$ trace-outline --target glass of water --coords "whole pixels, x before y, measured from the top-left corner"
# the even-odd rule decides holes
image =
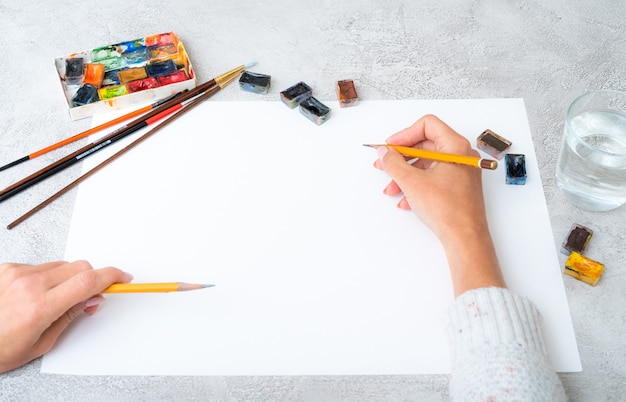
[[[626,92],[609,90],[599,90],[583,94],[573,101],[567,112],[560,154],[557,162],[556,177],[558,185],[567,199],[582,209],[593,211],[605,211],[617,208],[626,203]]]

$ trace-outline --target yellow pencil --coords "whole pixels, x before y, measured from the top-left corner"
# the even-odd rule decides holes
[[[459,155],[426,150],[402,146],[386,144],[362,144],[365,146],[375,148],[383,146],[393,148],[404,155],[416,158],[421,158],[436,161],[461,164],[486,169],[495,170],[497,167],[497,161],[464,155]]]
[[[215,285],[209,284],[193,284],[178,282],[164,282],[162,283],[120,283],[114,284],[102,291],[102,293],[142,293],[165,292],[173,292],[194,290],[211,287]]]

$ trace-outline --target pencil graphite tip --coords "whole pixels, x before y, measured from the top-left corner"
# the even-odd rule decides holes
[[[244,66],[246,69],[251,67],[257,64],[256,63],[255,61],[251,61],[245,64],[244,65]]]
[[[212,287],[216,285],[211,284],[195,284],[182,282],[178,282],[177,285],[177,291],[188,291],[202,289]]]

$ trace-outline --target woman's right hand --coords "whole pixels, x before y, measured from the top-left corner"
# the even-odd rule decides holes
[[[489,232],[483,196],[481,170],[470,166],[426,160],[418,160],[411,164],[407,163],[406,158],[391,147],[378,147],[378,159],[373,166],[385,171],[393,180],[383,189],[385,194],[393,196],[402,195],[397,207],[413,211],[435,234],[442,242],[449,262],[457,295],[470,288],[484,286],[504,286],[491,237]],[[471,148],[470,142],[434,115],[426,115],[416,121],[413,125],[394,134],[386,140],[388,144],[406,146],[453,154],[478,156],[478,152]]]

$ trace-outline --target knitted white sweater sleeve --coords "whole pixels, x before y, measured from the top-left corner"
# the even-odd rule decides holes
[[[450,384],[450,397],[455,401],[566,401],[565,393],[557,375],[549,360],[543,336],[541,315],[535,306],[528,300],[502,288],[491,287],[467,291],[458,297],[446,315],[445,324],[451,342],[452,354],[452,372]]]

